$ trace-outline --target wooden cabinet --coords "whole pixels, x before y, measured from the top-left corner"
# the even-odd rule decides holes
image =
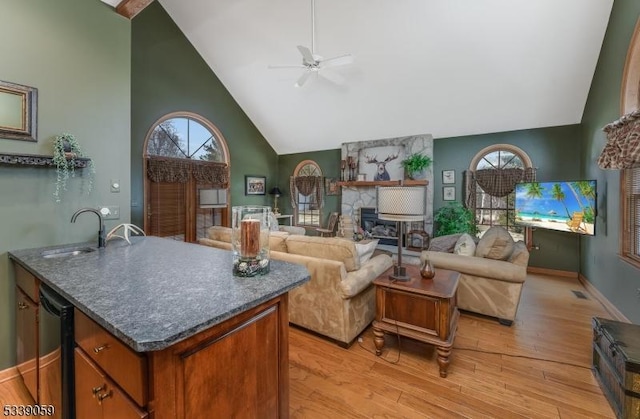
[[[76,310],[75,320],[76,330],[76,415],[78,419],[107,418],[143,418],[147,414],[155,419],[192,419],[216,417],[236,417],[287,418],[289,414],[288,391],[288,295],[284,294],[162,350],[141,354],[135,352],[82,313]]]
[[[23,292],[19,286],[16,286],[15,293],[16,299],[16,340],[17,344],[16,348],[17,364],[18,371],[21,375],[25,385],[36,403],[38,400],[38,336],[38,323],[37,325],[38,308],[37,304]]]
[[[80,348],[75,348],[75,384],[76,418],[83,418],[108,419],[112,418],[125,419],[139,419],[148,417],[147,413],[138,408],[112,380],[98,367],[92,361]]]
[[[449,363],[449,358],[455,337],[459,315],[456,303],[456,296],[460,273],[443,269],[437,269],[435,277],[429,280],[422,280],[419,270],[419,266],[406,266],[410,281],[397,281],[390,278],[393,268],[382,274],[373,282],[376,288],[376,316],[373,323],[374,343],[376,347],[376,354],[380,356],[384,343],[384,332],[404,336],[436,346],[438,355],[439,372],[441,377],[446,377]]]
[[[618,418],[640,418],[640,326],[596,317],[592,319],[593,331],[593,371],[605,395],[609,401]]]

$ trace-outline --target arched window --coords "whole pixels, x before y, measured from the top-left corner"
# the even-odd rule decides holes
[[[467,179],[467,206],[475,211],[476,222],[481,233],[494,225],[505,226],[516,240],[524,240],[524,228],[515,224],[515,184],[519,181],[535,181],[535,170],[529,157],[524,151],[517,147],[506,144],[496,144],[479,151],[470,163]]]
[[[229,181],[229,155],[226,143],[222,134],[211,122],[196,114],[185,112],[176,112],[164,116],[154,123],[148,132],[145,142],[144,152],[145,184],[145,234],[172,238],[176,240],[192,242],[206,235],[207,228],[212,225],[228,225]]]
[[[294,216],[295,224],[300,226],[319,227],[321,218],[321,209],[323,204],[322,172],[317,162],[310,160],[306,160],[299,163],[296,167],[290,179],[291,201],[294,212]]]

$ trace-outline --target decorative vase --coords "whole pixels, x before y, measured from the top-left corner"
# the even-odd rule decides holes
[[[251,277],[268,273],[270,269],[269,240],[269,216],[270,208],[267,206],[234,206],[232,209],[232,240],[233,266],[233,275],[243,277]]]
[[[410,172],[408,175],[409,179],[414,180],[422,180],[426,179],[427,172],[426,169],[422,169],[424,170]]]
[[[432,279],[435,275],[435,269],[431,261],[428,258],[423,261],[420,269],[420,273],[423,279]]]

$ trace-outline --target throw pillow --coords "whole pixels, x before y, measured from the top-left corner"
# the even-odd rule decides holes
[[[513,251],[515,243],[508,231],[504,227],[498,226],[493,226],[485,232],[479,241],[476,247],[475,256],[498,260],[507,260]]]
[[[460,238],[461,234],[452,234],[433,238],[430,243],[428,250],[431,251],[443,252],[452,253],[454,249],[456,242]]]
[[[476,248],[476,244],[472,236],[464,232],[457,241],[454,247],[454,254],[462,255],[467,256],[474,256]]]
[[[355,245],[358,256],[359,257],[360,265],[361,266],[371,258],[378,244],[379,240],[375,239],[365,243],[356,242]]]

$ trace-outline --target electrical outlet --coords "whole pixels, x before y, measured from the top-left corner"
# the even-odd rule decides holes
[[[119,206],[103,206],[99,208],[99,210],[105,220],[110,220],[119,219],[120,217],[120,211]]]

